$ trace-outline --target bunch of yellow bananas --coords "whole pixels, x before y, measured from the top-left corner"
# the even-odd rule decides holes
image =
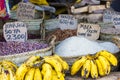
[[[81,68],[81,76],[84,78],[88,78],[90,76],[93,78],[98,78],[99,75],[102,76],[108,75],[110,73],[111,69],[111,65],[113,66],[117,66],[118,62],[117,58],[111,53],[105,50],[102,50],[98,52],[94,55],[91,55],[83,56],[75,61],[72,65],[71,70],[71,75],[75,75],[77,72],[78,74],[78,70],[79,72]]]
[[[17,65],[12,62],[8,60],[4,60],[0,62],[0,80],[16,80],[15,77],[15,73],[18,67],[17,66]]]
[[[62,58],[57,55],[52,55],[54,56],[47,56],[42,58],[39,56],[32,56],[22,64],[20,65],[16,72],[16,80],[65,80],[65,76],[64,72],[65,70],[69,70],[69,66]]]

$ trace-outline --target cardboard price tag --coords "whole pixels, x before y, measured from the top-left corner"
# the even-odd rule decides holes
[[[91,40],[97,40],[99,38],[100,30],[100,26],[96,24],[82,23],[81,22],[78,26],[77,32],[77,36],[82,36],[87,38]]]
[[[35,5],[32,4],[28,2],[26,3],[21,2],[18,4],[17,15],[18,20],[25,20],[30,19],[34,19],[35,11]]]
[[[12,23],[8,23],[4,24],[3,28],[3,32],[5,40],[8,41],[26,41],[27,39],[27,31],[26,24],[25,24],[22,22],[10,22]]]
[[[74,19],[76,18],[72,15],[66,15],[68,14],[64,15],[66,14],[60,14],[59,17],[59,26],[61,30],[68,29],[77,29],[77,19]]]
[[[112,20],[113,24],[114,25],[116,29],[120,29],[120,15],[114,15]]]

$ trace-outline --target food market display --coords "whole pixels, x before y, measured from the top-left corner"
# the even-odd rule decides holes
[[[57,36],[56,37],[56,41],[61,41],[69,37],[77,35],[76,34],[76,30],[71,30],[69,29],[63,30],[58,29],[53,32],[49,34],[48,35],[47,37],[46,35],[46,40],[49,36],[53,35]]]
[[[77,77],[81,80],[109,80],[101,78],[106,78],[111,76],[111,73],[116,73],[120,74],[120,35],[119,37],[120,31],[120,13],[111,8],[110,5],[112,2],[112,0],[11,0],[13,1],[7,0],[0,0],[0,58],[0,80],[73,80]],[[119,80],[120,76],[116,77],[119,75],[115,75],[115,80]],[[73,79],[66,79],[70,77],[75,78]]]
[[[47,56],[42,58],[39,56],[32,56],[30,57],[23,63],[18,67],[17,65],[9,61],[5,60],[1,61],[0,67],[1,71],[0,76],[0,80],[65,80],[65,76],[64,71],[69,70],[69,66],[62,58],[57,55],[52,55],[54,56]]]
[[[46,48],[49,46],[47,43],[31,42],[17,42],[11,41],[9,42],[0,42],[0,48],[1,46],[0,51],[0,55],[2,56],[6,55],[10,55],[22,53],[26,52],[33,51]]]
[[[75,61],[72,66],[71,69],[71,75],[75,75],[77,72],[81,70],[81,73],[80,73],[83,78],[88,78],[90,76],[93,78],[98,78],[98,76],[105,76],[109,74],[110,74],[111,68],[111,64],[112,66],[116,66],[118,65],[118,61],[116,57],[111,53],[105,50],[102,50],[96,53],[97,54],[90,56],[92,55],[83,56]]]

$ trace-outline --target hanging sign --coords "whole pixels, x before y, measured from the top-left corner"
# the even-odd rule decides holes
[[[112,17],[114,13],[112,13],[114,12],[108,9],[106,9],[103,14],[103,22],[106,23],[111,23],[112,21]]]
[[[61,14],[59,16],[59,26],[61,30],[68,29],[77,29],[77,19],[75,19],[75,17],[73,15]]]
[[[116,29],[120,29],[120,15],[114,15],[112,21],[113,24]]]
[[[81,22],[78,26],[77,32],[77,36],[82,36],[87,38],[91,40],[97,40],[99,38],[100,30],[100,26],[96,24],[82,23]]]
[[[3,32],[5,40],[8,41],[26,41],[27,39],[27,31],[26,24],[22,22],[12,22],[4,24],[3,28]]]
[[[17,19],[20,20],[34,19],[35,11],[35,5],[33,5],[33,4],[28,2],[26,3],[21,2],[18,4],[17,15]]]

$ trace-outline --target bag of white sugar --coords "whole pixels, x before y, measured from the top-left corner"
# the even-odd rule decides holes
[[[103,50],[110,49],[105,47],[108,47],[112,44],[109,45],[108,43],[108,46],[102,46],[102,43],[99,43],[95,41],[88,40],[87,38],[74,36],[72,37],[66,38],[66,39],[62,41],[57,45],[55,49],[55,53],[62,57],[76,57],[84,55],[92,54],[96,54],[95,53],[100,51]],[[118,47],[114,45],[115,46],[113,46],[110,48],[112,49],[112,47],[114,47],[114,51],[116,52],[120,50],[119,49]],[[112,52],[110,51],[112,50],[108,50],[108,51]]]

